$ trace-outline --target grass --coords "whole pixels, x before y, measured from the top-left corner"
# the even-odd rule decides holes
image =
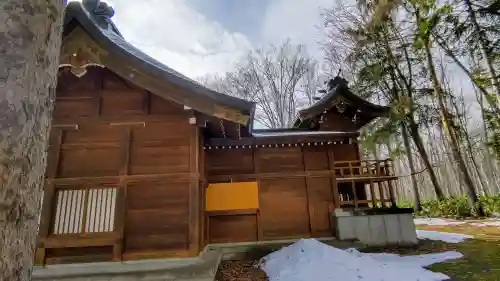
[[[460,233],[472,235],[477,238],[461,243],[455,244],[450,244],[434,241],[425,241],[416,249],[392,249],[391,252],[403,254],[412,254],[434,252],[439,252],[453,250],[460,252],[465,256],[461,259],[455,260],[430,266],[429,269],[436,272],[441,272],[450,276],[452,281],[500,281],[500,227],[476,227],[464,225],[457,225],[455,226],[419,226],[418,229],[433,230],[445,232]]]
[[[500,227],[477,227],[466,224],[462,225],[438,226],[417,226],[418,229],[432,230],[445,232],[469,234],[477,238],[460,243],[452,244],[436,241],[424,240],[418,246],[411,248],[365,248],[360,250],[366,252],[383,252],[394,253],[402,255],[413,255],[449,251],[458,251],[465,256],[461,259],[453,260],[442,263],[432,265],[428,269],[436,272],[440,272],[450,276],[450,281],[500,281]],[[262,273],[251,266],[251,262],[224,262],[225,272],[219,272],[216,280],[221,281],[249,280],[254,281],[264,281],[268,279]],[[245,260],[250,261],[258,260],[259,258],[279,249],[280,246],[272,247],[259,247],[254,250],[247,253]],[[333,246],[343,248],[343,245],[331,245]]]

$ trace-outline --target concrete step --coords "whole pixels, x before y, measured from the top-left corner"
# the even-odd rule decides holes
[[[147,260],[116,262],[95,263],[60,265],[52,265],[44,267],[34,267],[32,280],[37,281],[133,281],[213,281],[223,254],[220,251],[207,249],[197,257],[189,258],[178,258]]]

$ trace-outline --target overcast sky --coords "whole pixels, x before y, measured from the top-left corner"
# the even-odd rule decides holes
[[[306,45],[308,52],[321,60],[321,52],[317,42],[321,39],[322,13],[326,5],[331,5],[333,1],[329,0],[106,0],[115,10],[114,22],[128,41],[163,63],[192,78],[209,73],[222,73],[230,70],[233,64],[246,50],[271,43],[277,43],[289,36],[293,42]]]

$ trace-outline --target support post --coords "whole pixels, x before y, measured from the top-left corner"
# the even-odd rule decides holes
[[[202,219],[200,216],[200,191],[201,185],[200,181],[199,160],[199,152],[200,146],[199,137],[200,139],[199,128],[195,125],[190,125],[190,151],[189,155],[190,159],[190,173],[198,175],[189,183],[189,251],[191,255],[196,255],[200,250],[200,220]]]
[[[126,202],[127,190],[127,184],[122,181],[119,186],[116,198],[116,204],[114,226],[114,231],[119,233],[120,240],[113,246],[113,261],[122,261],[123,253],[124,236],[125,222]]]
[[[392,180],[388,180],[388,187],[391,204],[391,207],[397,207],[396,201],[394,193],[394,187],[392,183]]]
[[[338,186],[336,179],[335,167],[333,150],[329,147],[327,145],[326,150],[328,158],[329,166],[329,167],[332,172],[331,176],[332,190],[334,205],[334,209],[336,208],[340,208],[341,206],[339,191]]]
[[[43,198],[41,215],[40,220],[38,236],[38,240],[43,243],[45,238],[47,238],[50,230],[50,226],[52,221],[52,215],[54,207],[53,199],[55,194],[55,186],[53,182],[51,182],[44,185],[44,194]],[[35,264],[40,265],[45,265],[46,261],[46,248],[43,246],[38,248],[38,242],[37,245],[37,249],[35,257]]]
[[[127,183],[125,179],[129,172],[130,153],[132,137],[132,129],[129,125],[125,125],[123,129],[122,134],[120,157],[120,164],[119,173],[120,177],[117,195],[116,199],[116,203],[114,227],[114,231],[118,233],[120,238],[117,242],[113,247],[113,261],[121,261],[123,258],[124,233],[125,227],[126,199],[127,189]]]
[[[260,205],[261,200],[262,202],[260,195],[261,195],[260,190],[260,179],[256,178],[257,183],[258,193],[259,207],[257,211],[257,231],[258,239],[259,241],[264,240],[264,231],[263,233]],[[252,152],[253,154],[253,171],[255,175],[260,173],[261,170],[260,167],[258,159],[258,148],[254,147]]]
[[[51,160],[47,165],[46,175],[47,179],[44,185],[44,193],[43,197],[40,221],[39,225],[38,240],[43,242],[49,234],[52,222],[52,218],[57,202],[53,200],[55,193],[55,184],[53,180],[57,177],[59,165],[60,153],[64,135],[64,131],[58,128],[54,128],[50,135],[50,140],[48,153]],[[46,259],[46,250],[44,246],[38,248],[37,244],[35,259],[35,264],[45,265]]]
[[[307,207],[309,232],[310,233],[312,237],[314,237],[315,231],[314,227],[313,226],[312,219],[314,212],[313,206],[312,205],[309,201],[309,192],[308,188],[309,184],[308,180],[309,178],[307,175],[305,178],[304,176],[304,181],[306,196]],[[307,172],[307,167],[305,157],[306,150],[305,150],[303,146],[301,149],[302,159],[303,168],[304,172]]]

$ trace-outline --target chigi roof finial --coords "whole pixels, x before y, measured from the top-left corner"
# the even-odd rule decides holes
[[[86,10],[90,12],[91,14],[100,18],[103,18],[108,19],[115,15],[114,14],[114,9],[106,3],[99,0],[83,0],[82,3]]]

